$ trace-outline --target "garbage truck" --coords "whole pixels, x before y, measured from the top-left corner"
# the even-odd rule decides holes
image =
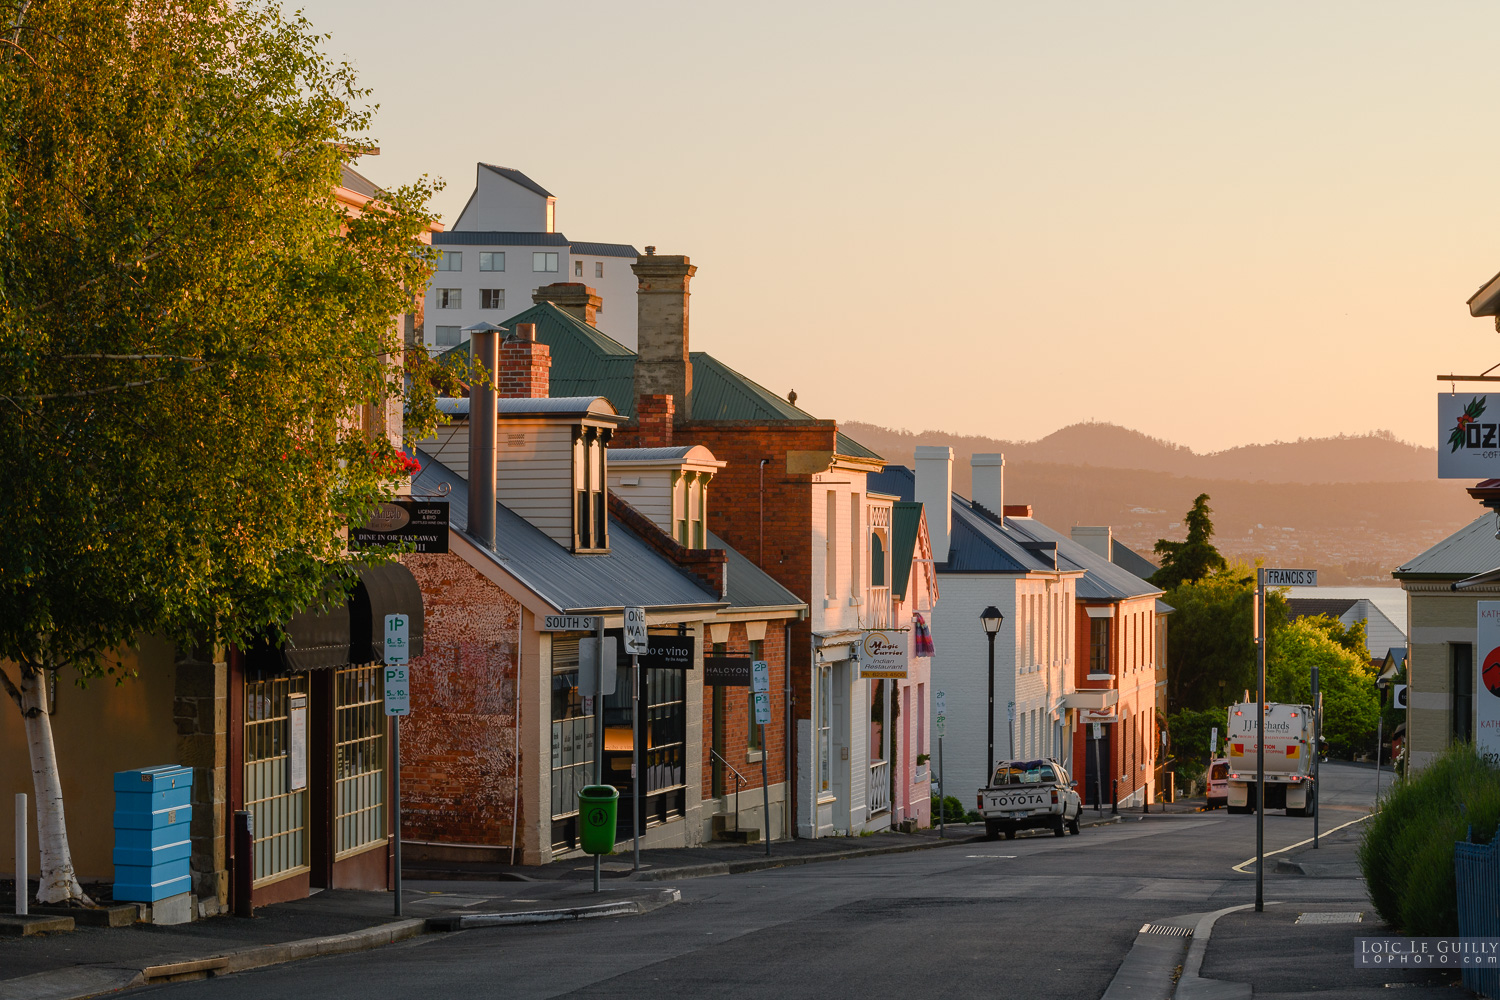
[[[1227,786],[1227,807],[1229,813],[1252,813],[1256,807],[1257,752],[1259,743],[1264,743],[1265,809],[1285,809],[1287,816],[1312,816],[1316,808],[1316,792],[1312,770],[1316,747],[1313,709],[1310,705],[1266,703],[1263,731],[1256,724],[1258,702],[1246,701],[1229,707],[1226,728],[1227,758],[1230,764]]]

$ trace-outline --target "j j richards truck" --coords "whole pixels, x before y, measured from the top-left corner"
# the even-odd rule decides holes
[[[1313,756],[1316,752],[1313,711],[1309,705],[1267,703],[1265,707],[1264,746],[1265,806],[1268,810],[1284,808],[1288,816],[1311,816],[1316,808],[1316,791],[1312,774]],[[1247,701],[1229,707],[1226,726],[1229,766],[1227,804],[1230,813],[1249,813],[1255,810],[1258,737],[1256,722],[1257,702]]]

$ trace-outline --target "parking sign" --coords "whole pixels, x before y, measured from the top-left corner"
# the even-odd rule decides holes
[[[389,716],[405,716],[410,714],[409,674],[408,667],[410,617],[404,614],[386,615],[384,628],[385,660],[384,672],[385,714]]]

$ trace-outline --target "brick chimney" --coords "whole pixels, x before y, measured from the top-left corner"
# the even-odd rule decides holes
[[[664,394],[673,396],[679,419],[690,420],[692,416],[692,371],[689,356],[689,284],[696,271],[687,256],[655,255],[653,247],[648,247],[646,255],[638,257],[632,268],[638,279],[638,356],[634,372],[634,394],[638,401],[645,396]]]
[[[602,306],[602,299],[593,288],[587,286],[580,282],[556,282],[539,288],[532,292],[533,303],[540,304],[549,301],[592,326],[597,327],[596,314]]]
[[[500,347],[499,370],[497,392],[498,398],[548,398],[551,366],[550,350],[547,346],[536,341],[535,323],[516,323]]]
[[[671,447],[675,407],[673,395],[668,394],[641,395],[637,399],[637,417],[639,428],[639,448]]]

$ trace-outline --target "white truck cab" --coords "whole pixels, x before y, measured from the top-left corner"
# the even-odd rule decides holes
[[[1270,809],[1284,808],[1288,816],[1310,816],[1316,811],[1316,793],[1312,772],[1315,749],[1313,709],[1307,705],[1266,703],[1262,739],[1256,720],[1257,702],[1243,702],[1229,707],[1226,727],[1227,759],[1230,765],[1227,786],[1227,806],[1230,813],[1247,813],[1255,810],[1258,743],[1264,744],[1265,808]]]

